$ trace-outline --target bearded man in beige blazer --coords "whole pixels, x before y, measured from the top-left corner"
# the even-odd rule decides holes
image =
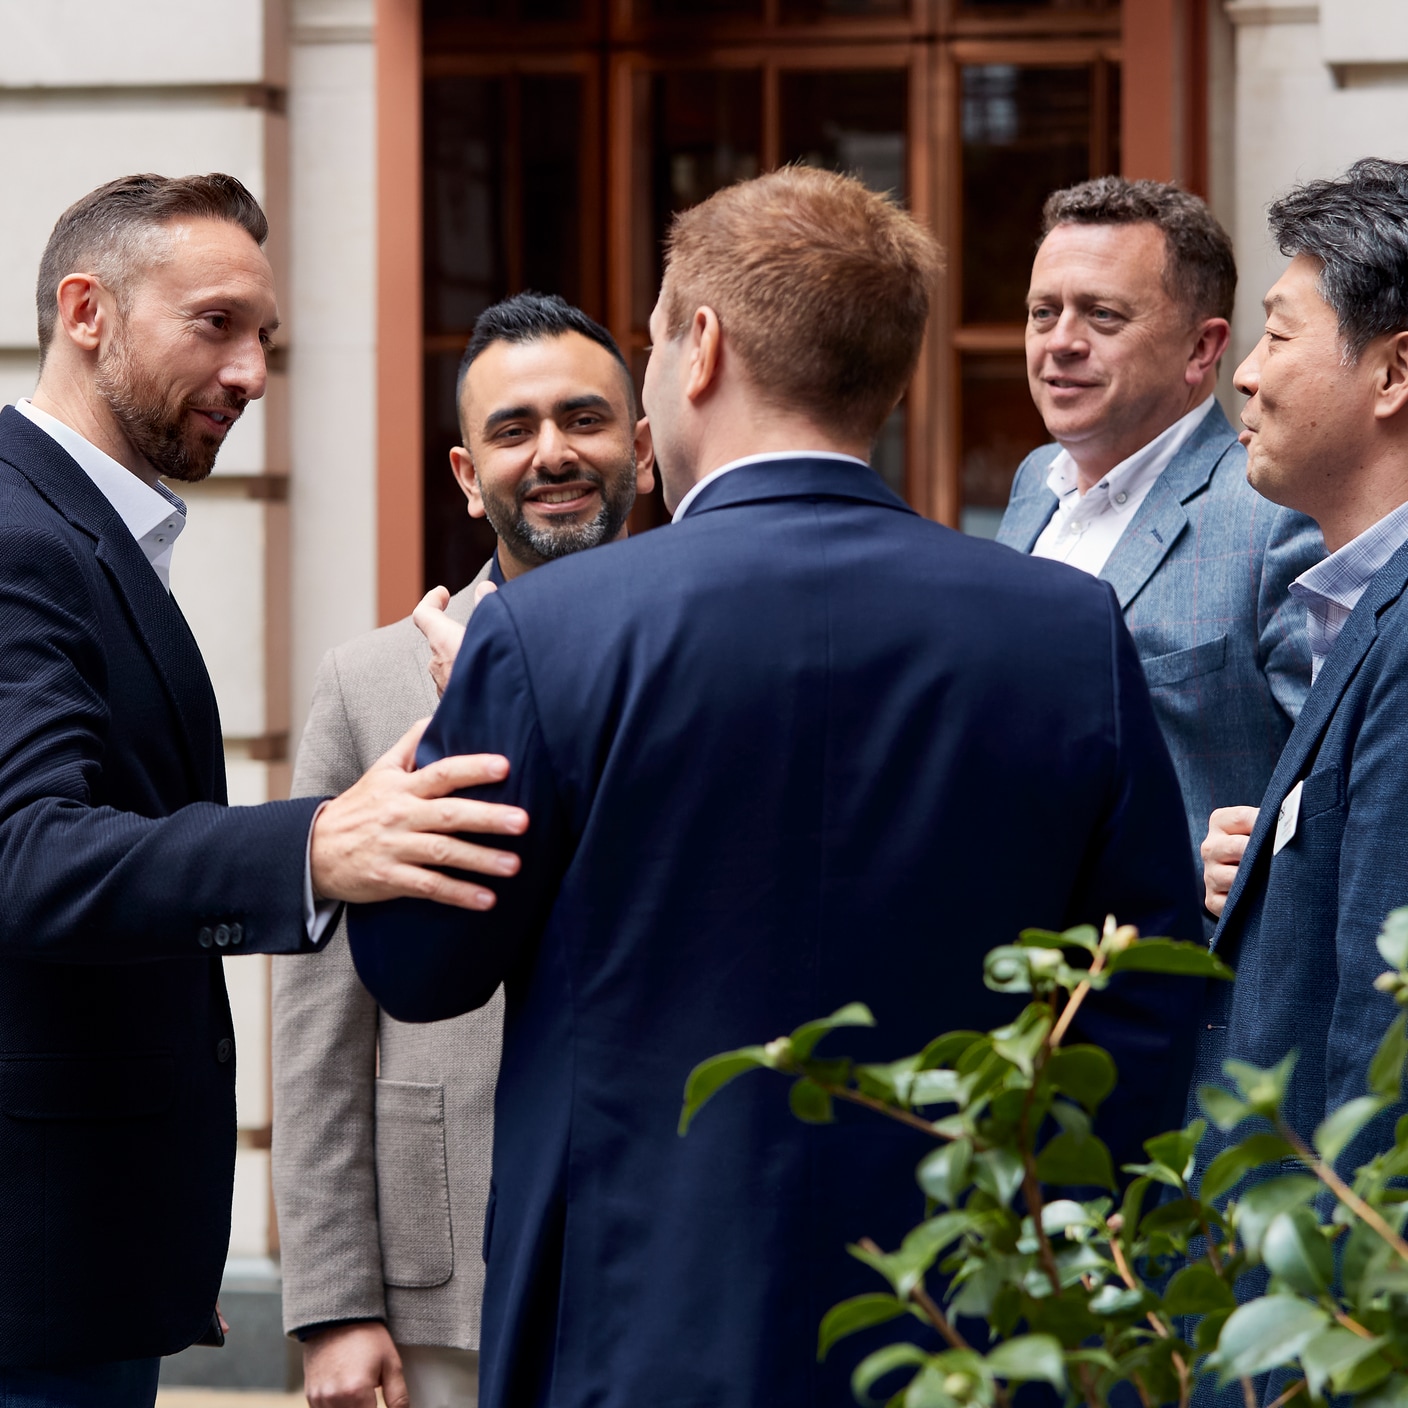
[[[274,1109],[273,1172],[282,1249],[284,1328],[303,1342],[305,1389],[311,1408],[375,1408],[378,1386],[389,1408],[459,1408],[475,1403],[483,1276],[482,1232],[489,1180],[503,996],[476,1012],[429,1026],[401,1024],[384,1014],[357,980],[342,924],[324,954],[276,963],[273,982]],[[484,593],[545,562],[622,536],[635,498],[653,487],[653,451],[628,369],[610,333],[559,298],[524,293],[492,307],[479,318],[460,367],[457,401],[464,444],[451,451],[451,466],[473,517],[487,516],[498,537],[496,552],[474,580],[454,597],[437,587],[416,612],[437,639],[450,628],[437,609],[462,626]],[[453,654],[434,650],[410,618],[338,646],[322,660],[295,768],[294,795],[339,793],[435,705]]]

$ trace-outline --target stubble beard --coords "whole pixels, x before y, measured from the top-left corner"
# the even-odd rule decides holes
[[[152,372],[139,361],[124,329],[120,330],[96,365],[93,385],[114,416],[131,445],[154,468],[160,477],[185,483],[197,483],[209,477],[224,439],[186,426],[191,403],[187,398],[174,402]],[[228,412],[233,420],[243,411],[246,400],[228,391],[201,400],[203,406]]]
[[[576,469],[560,476],[541,474],[519,485],[512,501],[481,492],[486,516],[495,532],[517,559],[537,565],[595,547],[618,537],[635,502],[635,461],[633,455],[608,475]],[[527,521],[523,506],[527,494],[543,487],[579,480],[592,484],[600,493],[600,507],[588,522],[540,528]]]

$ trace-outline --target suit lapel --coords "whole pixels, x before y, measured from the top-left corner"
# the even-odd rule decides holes
[[[1282,801],[1302,775],[1311,756],[1317,750],[1343,696],[1375,639],[1379,614],[1402,595],[1408,576],[1408,545],[1403,546],[1375,577],[1344,627],[1312,688],[1263,795],[1256,824],[1250,837],[1220,921],[1210,943],[1214,950],[1231,926],[1244,894],[1252,888],[1264,858],[1269,836],[1273,835]]]
[[[1113,586],[1122,610],[1127,607],[1160,565],[1189,524],[1185,503],[1205,487],[1218,463],[1237,440],[1220,406],[1214,405],[1192,437],[1154,483],[1144,501],[1116,545],[1099,576]]]
[[[72,458],[50,437],[11,407],[0,413],[0,455],[7,459],[63,518],[97,542],[95,554],[127,608],[135,630],[163,684],[181,728],[183,748],[199,793],[206,798],[224,795],[218,714],[213,693],[200,651],[181,612],[165,589],[114,508]]]
[[[1020,478],[1025,483],[1011,500],[1000,524],[996,540],[1025,554],[1031,553],[1040,535],[1056,510],[1058,500],[1045,481],[1051,462],[1059,451],[1059,446],[1052,445],[1034,452]]]

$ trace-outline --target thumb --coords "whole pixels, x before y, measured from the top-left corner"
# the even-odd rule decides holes
[[[400,1361],[394,1357],[384,1361],[381,1388],[385,1408],[412,1408],[408,1389]]]
[[[495,583],[486,579],[476,587],[474,594],[474,602],[477,606],[489,594],[496,592],[498,589]]]
[[[375,766],[380,767],[389,767],[408,772],[416,771],[415,756],[418,745],[424,732],[430,721],[428,717],[419,720],[411,726],[392,748],[380,758]]]

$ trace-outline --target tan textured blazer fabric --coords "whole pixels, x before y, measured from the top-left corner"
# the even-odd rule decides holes
[[[273,968],[273,1174],[283,1265],[283,1315],[286,1332],[333,1320],[384,1317],[397,1343],[478,1349],[483,1285],[482,1232],[490,1178],[494,1090],[501,1046],[502,994],[480,1011],[433,1025],[399,1024],[381,1011],[355,975],[343,922],[323,953],[274,959]],[[294,796],[333,794],[344,790],[438,702],[428,672],[429,648],[408,618],[329,651],[320,666],[294,772]],[[487,568],[450,603],[449,615],[466,621]]]

